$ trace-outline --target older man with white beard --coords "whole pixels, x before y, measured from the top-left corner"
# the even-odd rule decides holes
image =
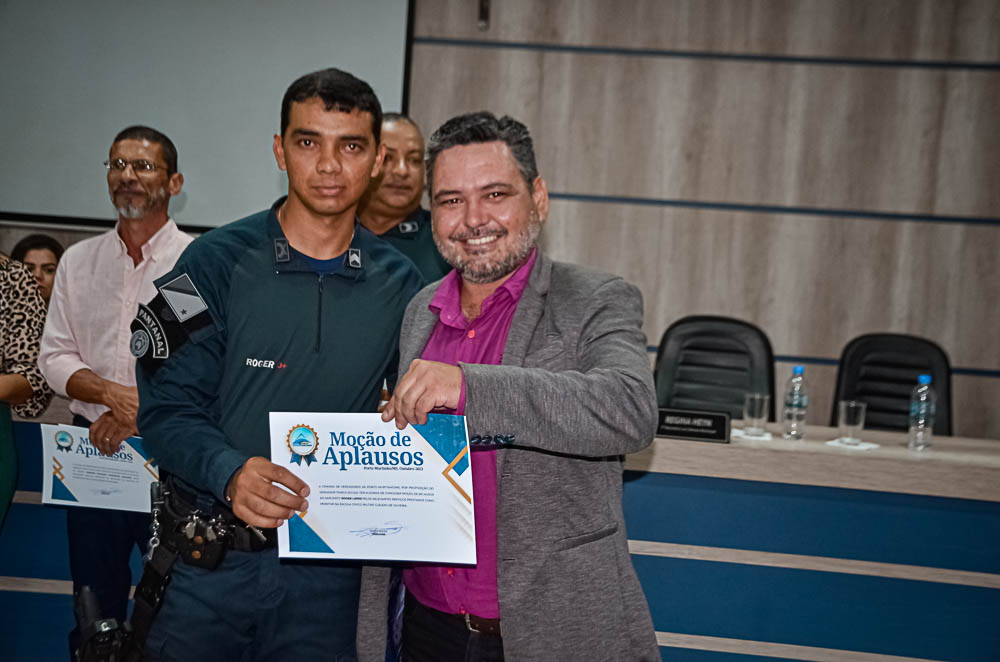
[[[192,238],[179,230],[168,214],[169,198],[180,193],[184,178],[177,170],[177,151],[169,137],[146,126],[132,126],[121,131],[114,139],[106,162],[109,195],[119,217],[114,229],[69,247],[58,265],[39,355],[39,367],[52,389],[70,398],[75,425],[90,428],[90,442],[104,454],[113,454],[124,439],[136,434],[137,393],[134,372],[135,360],[130,351],[130,326],[139,304],[157,295],[152,281],[168,272]],[[144,551],[148,537],[149,514],[72,507],[67,512],[70,565],[75,597],[83,586],[89,586],[96,592],[102,618],[125,619],[130,585],[129,557],[134,544]],[[79,628],[70,633],[70,654],[79,644]]]

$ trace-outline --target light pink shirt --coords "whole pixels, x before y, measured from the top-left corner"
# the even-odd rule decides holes
[[[421,565],[403,571],[403,578],[407,589],[420,603],[439,611],[455,614],[469,613],[485,618],[498,618],[496,499],[496,450],[472,447],[470,459],[473,479],[477,561],[476,566],[455,566]],[[533,250],[527,261],[512,276],[482,302],[480,316],[469,322],[461,311],[459,274],[455,269],[443,279],[428,306],[439,318],[422,354],[423,359],[453,364],[464,363],[501,365],[510,326],[519,301],[527,285],[536,254]],[[456,411],[447,413],[464,414],[465,400],[465,382]],[[489,433],[506,432],[498,430]]]
[[[130,327],[139,303],[147,303],[157,294],[153,281],[169,271],[192,238],[179,230],[173,220],[168,219],[167,223],[141,247],[143,261],[136,267],[116,229],[70,246],[59,261],[40,348],[38,364],[47,382],[57,392],[65,396],[68,379],[79,370],[88,368],[102,378],[128,386],[135,386],[134,359],[129,349]],[[101,405],[71,399],[70,411],[94,421],[109,408]]]

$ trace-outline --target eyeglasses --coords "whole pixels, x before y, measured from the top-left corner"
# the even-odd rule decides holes
[[[153,162],[144,159],[128,160],[119,158],[114,160],[107,160],[103,162],[104,167],[110,171],[123,172],[130,164],[135,173],[150,173],[155,171],[159,168],[165,168],[165,166],[160,166]]]

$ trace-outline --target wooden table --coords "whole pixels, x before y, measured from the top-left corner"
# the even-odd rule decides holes
[[[824,442],[837,437],[835,428],[808,427],[804,441],[782,440],[779,425],[771,424],[772,440],[735,439],[729,444],[657,438],[647,450],[627,457],[624,506],[632,558],[649,602],[664,659],[700,659],[692,651],[712,651],[706,659],[729,659],[728,654],[807,660],[1000,660],[1000,495],[1000,441],[936,437],[931,447],[919,452],[906,449],[905,434],[865,431],[862,440],[880,444],[872,451],[831,447]]]
[[[973,439],[954,437],[935,437],[932,446],[922,451],[912,451],[906,448],[906,434],[865,430],[862,440],[880,444],[878,449],[861,450],[832,447],[824,442],[838,437],[836,427],[807,426],[805,440],[793,441],[781,438],[781,424],[769,424],[772,440],[735,439],[728,444],[657,438],[647,450],[628,456],[626,466],[628,470],[843,488],[981,500],[1000,502],[1000,440]]]

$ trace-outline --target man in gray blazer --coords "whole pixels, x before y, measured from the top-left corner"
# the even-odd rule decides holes
[[[407,307],[401,334],[401,378],[382,418],[399,426],[425,422],[429,411],[464,413],[471,437],[478,563],[474,566],[420,566],[404,570],[403,652],[407,662],[486,660],[659,660],[649,609],[630,560],[621,503],[623,455],[648,446],[656,426],[656,400],[642,329],[642,301],[637,289],[615,276],[549,260],[535,245],[549,208],[546,184],[537,172],[530,135],[522,123],[482,111],[450,119],[430,138],[428,174],[434,237],[442,255],[455,269],[444,279],[423,289]],[[366,576],[358,653],[380,658],[385,637],[386,573],[374,570]]]

